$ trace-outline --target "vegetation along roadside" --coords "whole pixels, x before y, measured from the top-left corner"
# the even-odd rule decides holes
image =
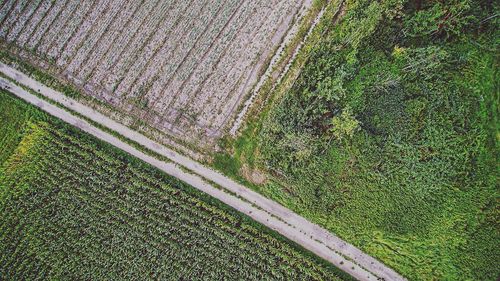
[[[500,244],[498,169],[498,104],[499,82],[498,71],[499,5],[494,1],[402,1],[398,0],[382,1],[348,0],[345,4],[345,13],[339,22],[332,24],[332,18],[324,17],[317,29],[329,28],[318,44],[303,49],[300,55],[308,60],[298,70],[298,78],[288,81],[286,76],[273,92],[268,106],[250,119],[239,137],[234,140],[226,139],[220,144],[226,149],[215,157],[214,166],[246,183],[253,188],[326,228],[392,267],[411,280],[493,280],[499,277]]]

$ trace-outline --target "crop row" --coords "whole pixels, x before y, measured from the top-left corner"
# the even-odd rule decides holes
[[[263,52],[270,39],[274,34],[274,30],[283,18],[279,15],[286,15],[290,6],[290,2],[274,2],[267,3],[275,9],[263,8],[266,13],[256,16],[262,19],[256,21],[254,17],[240,29],[229,46],[223,49],[223,54],[213,62],[207,61],[198,64],[203,68],[198,72],[202,75],[193,75],[194,79],[190,80],[183,84],[178,93],[172,95],[172,102],[163,108],[161,115],[177,124],[185,132],[192,132],[192,137],[201,133],[191,129],[204,128],[210,128],[212,118],[220,115],[222,107],[226,104],[232,108],[241,98],[243,90],[237,91],[236,85],[247,86],[246,80],[250,70],[256,66],[256,57]],[[251,42],[266,42],[266,44],[256,44]],[[272,27],[274,29],[262,31],[266,28]],[[199,106],[206,103],[211,106]],[[208,71],[212,67],[215,71]],[[192,126],[193,122],[199,126]],[[231,102],[229,98],[234,98]]]
[[[106,53],[106,54],[96,67],[88,75],[90,84],[100,84],[100,78],[108,76],[116,63],[125,52],[130,52],[126,50],[131,47],[135,36],[139,32],[142,23],[155,8],[159,0],[154,1],[146,1],[137,9],[132,18],[128,21],[126,26],[118,37],[114,39],[112,45]],[[107,91],[111,92],[113,88],[107,88],[103,84]]]
[[[242,8],[242,15],[237,15],[233,18],[235,22],[228,26],[230,29],[220,41],[221,45],[215,46],[211,49],[211,53],[207,54],[206,59],[197,65],[197,69],[201,67],[203,71],[196,73],[194,71],[189,80],[183,80],[181,77],[179,80],[183,81],[183,85],[172,85],[168,85],[163,91],[163,95],[168,95],[170,99],[160,108],[158,108],[158,113],[163,114],[166,109],[177,109],[176,112],[178,112],[180,108],[173,105],[178,100],[184,100],[188,99],[190,94],[195,93],[195,88],[201,88],[205,79],[216,73],[220,69],[216,69],[217,65],[224,59],[227,52],[235,42],[235,41],[240,35],[244,35],[242,30],[249,25],[262,24],[259,16],[256,11],[264,10],[262,4],[260,6],[248,4]],[[171,119],[167,113],[166,117]],[[252,10],[256,12],[246,12]]]
[[[240,5],[237,1],[229,0],[224,3],[210,4],[211,8],[206,10],[199,20],[195,21],[191,31],[185,34],[183,38],[177,45],[175,49],[169,56],[172,57],[173,63],[169,63],[165,65],[160,73],[156,74],[157,79],[150,80],[150,89],[147,89],[147,98],[154,107],[157,99],[163,99],[175,94],[174,93],[164,94],[163,89],[170,83],[174,83],[174,79],[179,76],[182,71],[186,68],[190,68],[189,62],[196,62],[196,57],[212,45],[217,36],[229,22],[231,15],[235,13]],[[136,84],[133,89],[137,91],[138,87]],[[206,15],[205,13],[210,13],[210,16]],[[185,44],[181,43],[185,41]]]
[[[97,20],[91,20],[93,26],[98,28],[93,28],[91,33],[87,35],[85,41],[83,41],[75,54],[71,58],[71,62],[66,65],[65,71],[69,73],[77,73],[82,65],[85,61],[91,51],[95,49],[95,46],[102,37],[104,37],[105,32],[110,32],[109,27],[111,24],[117,17],[122,8],[126,7],[126,3],[122,0],[123,1],[111,1],[108,5],[107,9],[104,15],[99,14]]]
[[[306,258],[292,247],[255,227],[245,219],[195,195],[181,184],[151,169],[96,144],[87,137],[68,129],[60,129],[52,124],[45,125],[37,124],[34,130],[26,130],[25,140],[35,132],[40,132],[33,150],[15,152],[9,159],[18,159],[15,163],[7,161],[5,177],[0,180],[7,190],[0,202],[0,270],[3,276],[27,277],[35,270],[56,278],[60,273],[78,279],[83,278],[136,277],[148,275],[159,279],[190,276],[194,279],[233,279],[238,276],[256,280],[271,279],[283,280],[296,279],[321,280],[333,278],[329,272]],[[21,186],[28,187],[20,193],[16,192]],[[57,269],[54,273],[47,265]]]
[[[24,17],[30,22],[26,22],[22,30],[15,36],[13,34],[9,34],[10,40],[7,41],[13,42],[15,40],[18,45],[24,46],[30,37],[33,32],[38,26],[45,15],[53,5],[54,2],[50,1],[43,1],[40,5],[34,12],[31,17]]]
[[[1,15],[5,14],[4,18],[3,19],[2,25],[0,28],[0,37],[5,37],[14,24],[15,27],[17,21],[21,19],[18,18],[22,17],[22,12],[25,7],[26,6],[28,1],[26,0],[21,0],[17,2],[16,1],[16,5],[10,3],[13,3],[9,1],[2,7],[2,10]]]
[[[116,64],[109,70],[109,75],[106,77],[98,77],[102,82],[101,82],[106,88],[114,91],[129,69],[132,64],[136,61],[138,55],[143,52],[146,45],[152,38],[156,32],[160,24],[165,20],[168,15],[167,10],[172,6],[172,1],[160,1],[151,14],[146,17],[145,21],[142,22],[139,30],[130,43],[130,45],[120,57]],[[174,16],[180,16],[179,14]]]
[[[256,16],[259,10],[256,2],[246,2],[239,4],[236,10],[229,15],[228,22],[224,25],[222,31],[217,36],[217,40],[212,44],[204,47],[208,48],[198,60],[186,63],[186,65],[190,65],[191,69],[183,75],[189,78],[184,80],[178,76],[171,77],[160,76],[164,78],[155,81],[146,95],[146,99],[150,100],[151,108],[157,115],[163,117],[157,120],[156,127],[165,128],[165,123],[170,124],[178,123],[173,116],[185,110],[173,107],[172,103],[178,99],[186,99],[189,97],[182,97],[180,91],[185,88],[201,85],[211,74],[215,70],[216,66],[225,54],[227,49],[232,43],[238,35],[238,32],[249,22],[253,19],[255,22],[259,22],[260,18]],[[205,104],[199,102],[198,107],[211,106],[207,100]],[[214,96],[219,91],[210,93]],[[178,131],[182,131],[179,126]],[[170,109],[167,113],[166,109]]]
[[[88,10],[90,9],[93,1],[74,1],[57,1],[45,16],[38,27],[34,32],[31,39],[27,41],[27,48],[33,50],[42,55],[55,59],[64,47],[67,41],[75,31]],[[78,9],[79,13],[75,13]]]
[[[85,61],[81,63],[81,67],[77,74],[77,78],[83,81],[87,81],[90,77],[95,68],[104,63],[102,60],[106,54],[111,48],[120,35],[125,31],[130,21],[132,21],[136,12],[141,7],[142,1],[128,1],[124,6],[119,15],[116,17],[108,31],[100,39],[94,49],[95,51],[90,53],[87,57]]]
[[[169,63],[170,56],[180,44],[187,45],[185,35],[190,32],[198,35],[202,33],[193,27],[196,22],[203,18],[207,18],[207,15],[203,14],[203,7],[209,3],[205,1],[193,7],[184,2],[182,5],[177,5],[178,10],[175,10],[174,16],[169,16],[176,21],[166,21],[163,27],[166,30],[161,33],[162,37],[155,36],[149,43],[142,55],[141,59],[137,60],[121,81],[116,90],[116,95],[120,96],[136,96],[145,91],[144,87],[145,82],[159,71],[167,61]],[[129,93],[130,87],[137,82],[140,85],[139,90],[135,90],[133,94]],[[211,9],[217,9],[217,6],[207,6]],[[182,17],[183,13],[188,16]]]
[[[20,15],[16,21],[11,28],[6,38],[8,42],[11,42],[15,40],[22,29],[35,11],[35,10],[38,6],[40,4],[40,0],[38,0],[31,2],[27,3],[26,8],[25,6],[26,11]],[[1,34],[0,34],[1,36],[5,36]]]
[[[171,134],[189,141],[210,131],[215,135],[227,122],[228,117],[241,101],[242,96],[251,89],[266,60],[287,30],[295,14],[303,4],[304,0],[264,0],[252,1],[230,0],[173,0],[163,1],[97,0],[82,1],[72,0],[19,0],[5,2],[0,9],[0,38],[8,42],[12,42],[49,60],[58,71],[71,82],[83,88],[87,94],[108,102],[120,111],[141,119],[162,132],[167,126]]]
[[[120,1],[100,0],[97,3],[97,4],[85,18],[83,22],[79,24],[77,31],[72,35],[62,52],[58,57],[56,61],[56,65],[60,67],[65,68],[70,60],[76,59],[75,54],[77,52],[85,52],[85,50],[80,49],[88,42],[92,42],[93,34],[100,34],[99,31],[103,27],[98,25],[100,19],[106,19],[105,14],[109,9],[110,11],[109,5]]]
[[[246,54],[247,58],[243,60],[247,64],[235,64],[231,61],[227,61],[221,65],[226,65],[225,69],[229,69],[229,73],[218,78],[214,83],[207,87],[209,90],[201,94],[202,100],[213,99],[211,103],[216,105],[212,107],[205,107],[202,112],[199,108],[195,108],[191,105],[198,103],[192,101],[179,105],[188,108],[187,111],[194,111],[198,118],[195,122],[200,123],[205,122],[215,127],[220,126],[221,122],[215,122],[212,120],[219,116],[224,117],[228,112],[228,106],[230,111],[241,98],[242,92],[250,90],[247,82],[255,68],[255,58],[259,58],[260,55],[272,47],[273,41],[271,40],[280,24],[285,18],[278,16],[281,14],[289,14],[294,7],[288,3],[281,2],[278,9],[272,9],[273,14],[267,17],[265,22],[259,32],[254,32],[247,38],[243,38],[240,44],[237,44],[232,53],[226,58],[237,56],[237,54]],[[216,90],[217,85],[224,85],[223,91],[224,95],[213,96],[209,98],[205,93]],[[250,42],[263,42],[261,45],[254,44],[247,48]],[[223,112],[220,114],[213,109]]]

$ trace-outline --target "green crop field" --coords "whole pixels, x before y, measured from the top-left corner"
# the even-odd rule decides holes
[[[458,1],[346,0],[344,9],[335,17],[328,12],[309,41],[304,47],[284,79],[269,96],[269,103],[262,106],[260,115],[254,114],[239,138],[223,142],[227,152],[215,155],[215,166],[252,186],[260,192],[330,230],[385,263],[411,280],[496,280],[500,275],[500,198],[498,161],[499,153],[499,54],[500,22],[498,1]],[[250,182],[256,173],[260,174],[260,182]]]
[[[283,238],[231,209],[149,166],[49,116],[5,92],[0,91],[0,217],[0,280],[141,280],[145,279],[176,280],[338,280],[346,278],[333,267]]]

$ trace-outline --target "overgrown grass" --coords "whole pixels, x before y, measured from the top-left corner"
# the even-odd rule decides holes
[[[217,201],[107,144],[103,143],[19,100],[0,90],[0,109],[2,120],[16,125],[1,125],[2,145],[8,145],[9,150],[3,150],[0,171],[0,274],[4,280],[43,278],[48,279],[142,279],[146,276],[157,279],[219,280],[240,278],[254,280],[340,280],[349,278],[327,263],[273,232]]]
[[[227,142],[227,157],[218,156],[220,169],[227,165],[234,177],[242,177],[241,167],[247,165],[268,175],[268,183],[254,188],[323,226],[378,258],[412,280],[495,280],[499,275],[500,251],[497,246],[500,242],[498,170],[499,142],[498,124],[499,94],[498,19],[498,4],[486,1],[419,1],[415,2],[347,0],[347,12],[339,24],[329,26],[328,34],[302,53],[309,58],[297,77],[278,86],[274,94],[277,98],[259,118],[251,118],[248,127],[238,139]],[[331,20],[324,19],[323,25],[331,25]]]

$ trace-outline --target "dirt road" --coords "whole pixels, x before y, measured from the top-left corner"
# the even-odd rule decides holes
[[[39,93],[45,97],[62,105],[103,126],[108,128],[133,141],[155,152],[168,158],[171,162],[165,162],[143,153],[132,146],[111,135],[93,126],[83,119],[30,93],[7,79],[0,78],[0,87],[6,89],[22,99],[100,139],[111,144],[210,195],[272,229],[328,261],[359,280],[405,280],[402,276],[357,248],[277,203],[241,185],[219,173],[169,149],[154,141],[116,122],[94,110],[51,89],[8,66],[0,63],[0,72],[14,81]],[[206,180],[215,183],[218,187],[209,184]],[[185,172],[185,168],[191,172]]]

